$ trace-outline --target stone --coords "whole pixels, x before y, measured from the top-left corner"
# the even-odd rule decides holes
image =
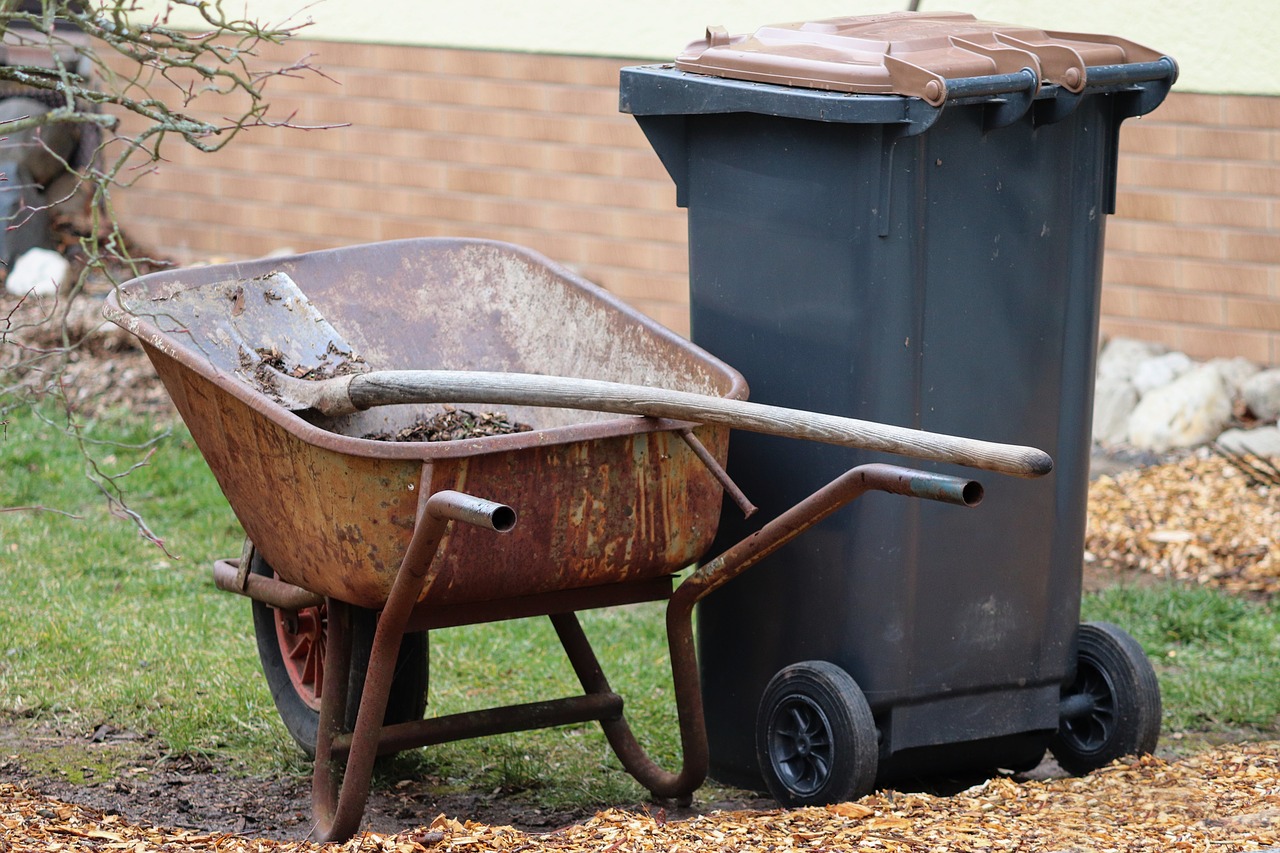
[[[1232,390],[1233,397],[1241,396],[1243,384],[1252,376],[1262,369],[1259,365],[1243,357],[1219,358],[1212,359],[1207,363],[1219,371]]]
[[[57,252],[37,247],[29,249],[20,256],[10,270],[5,282],[5,288],[11,294],[18,296],[32,294],[42,297],[56,295],[61,287],[66,284],[70,266],[67,260]]]
[[[1132,383],[1124,379],[1106,378],[1099,378],[1095,384],[1092,436],[1094,442],[1105,445],[1116,445],[1126,443],[1128,436],[1128,421],[1139,400],[1138,394]]]
[[[1131,380],[1137,365],[1143,361],[1167,352],[1167,348],[1159,344],[1126,338],[1113,338],[1104,346],[1098,357],[1097,374],[1099,378]]]
[[[1217,440],[1222,447],[1232,452],[1250,454],[1280,460],[1280,427],[1268,426],[1249,430],[1233,429],[1221,434]]]
[[[1273,368],[1256,373],[1247,379],[1241,386],[1241,395],[1250,412],[1258,419],[1264,421],[1274,421],[1280,418],[1280,368]]]
[[[1232,400],[1230,390],[1219,371],[1207,365],[1201,365],[1168,384],[1147,393],[1139,402],[1128,421],[1128,442],[1139,449],[1162,453],[1175,448],[1189,448],[1211,441],[1227,428],[1232,416]]]
[[[1190,358],[1183,353],[1174,351],[1144,359],[1134,366],[1131,381],[1140,397],[1154,389],[1168,384],[1191,370],[1194,364]]]

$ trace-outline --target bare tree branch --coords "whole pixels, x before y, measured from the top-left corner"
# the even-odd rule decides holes
[[[269,24],[227,13],[221,0],[167,0],[159,13],[147,13],[136,0],[0,0],[0,29],[7,53],[0,57],[0,100],[25,97],[43,106],[0,125],[0,138],[31,133],[36,147],[61,165],[59,181],[21,189],[14,174],[0,179],[0,193],[21,194],[22,203],[5,213],[4,235],[55,219],[67,241],[64,249],[78,273],[50,304],[25,296],[7,310],[0,306],[0,425],[6,412],[43,399],[59,399],[68,416],[62,433],[77,444],[87,461],[87,475],[104,495],[112,512],[130,520],[143,535],[163,549],[164,542],[126,502],[121,481],[152,457],[114,475],[96,462],[93,448],[79,427],[66,368],[97,326],[77,317],[75,308],[93,281],[113,286],[164,264],[137,251],[126,237],[112,202],[112,193],[145,179],[163,162],[166,145],[179,144],[216,153],[251,128],[299,128],[294,115],[272,116],[266,88],[273,80],[319,74],[308,56],[270,62],[263,55],[281,56],[279,49],[305,24]],[[46,144],[44,133],[58,127],[75,129],[79,142],[73,157]],[[50,193],[41,203],[27,204],[27,191]],[[8,507],[0,511],[47,511],[41,507]],[[195,26],[174,26],[179,12]]]

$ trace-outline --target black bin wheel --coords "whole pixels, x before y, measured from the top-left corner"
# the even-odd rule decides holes
[[[772,678],[763,694],[756,723],[757,756],[768,790],[777,801],[786,806],[824,805],[855,799],[873,791],[878,765],[878,736],[870,708],[855,680],[840,667],[825,661],[808,661],[787,666]]]
[[[255,634],[261,665],[278,712],[288,732],[310,758],[315,754],[327,637],[327,613],[324,605],[295,612],[285,612],[254,601],[252,605]],[[384,721],[387,725],[421,719],[426,709],[428,680],[428,636],[424,632],[407,634],[402,639]],[[353,730],[377,622],[377,611],[352,608],[352,649],[345,730]],[[250,566],[254,574],[274,576],[274,570],[252,546],[245,550],[252,554]]]
[[[1153,668],[1138,642],[1118,626],[1104,622],[1081,623],[1077,635],[1077,665],[1075,679],[1062,689],[1060,728],[1050,743],[1050,750],[1064,770],[1078,776],[1104,766],[1121,757],[1151,753],[1157,745],[1162,716],[1162,706],[1158,682]]]

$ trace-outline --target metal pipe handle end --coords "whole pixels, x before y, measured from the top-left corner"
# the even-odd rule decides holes
[[[517,520],[517,512],[510,506],[450,490],[442,490],[431,495],[427,501],[427,511],[434,517],[453,520],[481,527],[502,533],[508,532],[515,527]]]

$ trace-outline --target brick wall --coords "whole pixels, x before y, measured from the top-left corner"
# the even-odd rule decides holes
[[[1240,355],[1262,363],[1280,364],[1280,98],[1176,94],[1150,116],[1127,123],[1123,132],[1117,213],[1109,224],[1104,275],[1104,332],[1160,341],[1197,356]]]
[[[115,196],[133,238],[181,261],[252,256],[414,236],[449,235],[491,238],[525,244],[578,271],[679,332],[687,331],[686,224],[669,179],[631,117],[617,113],[617,72],[624,60],[300,41],[287,45],[290,57],[309,51],[331,79],[273,80],[270,90],[277,114],[296,113],[297,124],[350,124],[330,130],[254,129],[216,155],[200,154],[169,142],[159,171]],[[1195,356],[1242,355],[1259,362],[1280,363],[1280,99],[1176,94],[1154,114],[1124,126],[1118,213],[1109,224],[1104,294],[1103,332],[1166,342]]]

